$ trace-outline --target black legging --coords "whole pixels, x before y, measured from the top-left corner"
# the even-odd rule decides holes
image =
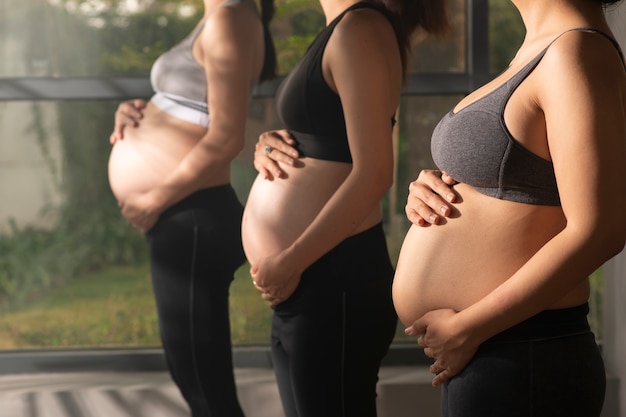
[[[577,307],[555,310],[547,310],[493,337],[481,345],[473,358],[464,370],[444,385],[442,392],[442,417],[474,417],[495,416],[518,417],[599,417],[604,401],[606,378],[601,354],[587,322],[588,304]]]
[[[301,282],[293,295],[275,308],[272,326],[272,355],[280,394],[286,417],[376,417],[376,389],[379,368],[395,333],[397,318],[392,302],[391,291],[393,272],[381,224],[347,239],[311,266],[303,273]]]
[[[153,229],[146,234],[150,249],[151,272],[158,315],[160,332],[166,359],[171,375],[189,406],[193,417],[242,417],[243,413],[238,402],[233,372],[229,317],[229,287],[234,277],[235,270],[242,265],[245,259],[241,241],[241,223],[243,208],[231,186],[227,185],[203,190],[195,193],[165,211]]]

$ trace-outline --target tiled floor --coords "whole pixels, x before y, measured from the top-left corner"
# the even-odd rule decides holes
[[[179,393],[166,372],[74,372],[0,376],[0,417],[190,417],[187,409]],[[430,377],[426,369],[390,367],[381,369],[379,391],[379,417],[394,417],[415,416],[415,409],[419,410],[420,417],[437,417],[439,392],[429,385]],[[248,417],[283,417],[272,369],[251,368],[235,370],[240,400]]]
[[[178,391],[171,381],[167,373],[159,372],[146,372],[102,373],[79,372],[75,373],[17,375],[0,376],[0,417],[188,417],[189,413]],[[281,412],[272,372],[260,369],[250,369],[236,372],[243,405],[247,406],[251,415],[281,417]]]

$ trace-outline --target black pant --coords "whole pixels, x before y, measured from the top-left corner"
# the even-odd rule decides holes
[[[595,417],[600,415],[604,399],[606,379],[603,362],[593,334],[589,329],[586,318],[588,310],[587,304],[574,308],[559,310],[548,310],[496,336],[480,346],[475,356],[465,369],[446,384],[442,392],[442,416],[447,417]]]
[[[395,333],[397,318],[392,302],[391,291],[393,272],[382,227],[379,225],[347,239],[306,270],[298,287],[293,295],[275,308],[272,326],[272,356],[282,403],[287,417],[376,417],[376,387],[381,360],[385,355]]]
[[[147,239],[150,247],[151,271],[158,315],[160,332],[166,359],[171,375],[189,406],[193,417],[242,417],[243,413],[238,402],[233,372],[228,303],[229,287],[234,277],[235,270],[242,265],[245,259],[241,241],[241,222],[243,209],[233,189],[229,185],[202,190],[193,194],[165,211],[153,229],[148,232]]]

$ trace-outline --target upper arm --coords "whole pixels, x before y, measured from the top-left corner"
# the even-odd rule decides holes
[[[261,27],[257,17],[249,10],[235,10],[230,7],[221,7],[211,16],[198,40],[202,54],[202,63],[205,69],[208,87],[208,104],[211,121],[209,132],[212,137],[220,137],[229,144],[242,147],[249,99],[251,87],[258,78],[259,69],[258,57],[262,55],[258,40]]]
[[[626,75],[614,47],[603,37],[588,33],[573,32],[565,35],[552,46],[544,58],[543,84],[538,97],[540,106],[545,116],[548,143],[553,162],[563,209],[569,225],[575,226],[590,234],[610,230],[622,235],[626,232],[626,188],[623,183],[626,177]]]
[[[383,175],[391,175],[393,161],[391,137],[391,118],[398,105],[402,82],[402,69],[399,51],[394,31],[387,19],[379,13],[371,10],[362,10],[347,14],[335,30],[329,41],[323,60],[323,65],[329,84],[339,94],[344,112],[350,149],[353,161],[353,169],[357,171],[360,167],[373,172],[377,167]]]

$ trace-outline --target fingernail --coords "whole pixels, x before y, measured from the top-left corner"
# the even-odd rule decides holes
[[[445,215],[447,211],[447,207],[445,206],[441,206],[440,210],[441,214]]]
[[[429,218],[430,223],[434,223],[436,221],[437,217],[435,214],[431,214]]]
[[[452,202],[454,199],[454,194],[450,193],[446,195],[446,197],[447,201]]]

